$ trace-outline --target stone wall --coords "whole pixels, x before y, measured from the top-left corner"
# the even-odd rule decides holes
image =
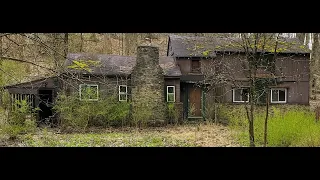
[[[163,71],[159,64],[159,50],[157,47],[149,46],[139,46],[137,49],[137,55],[136,64],[132,71],[131,77],[132,91],[132,117],[134,122],[151,124],[149,123],[155,123],[157,124],[165,122],[165,115],[166,111],[164,91],[163,92],[164,82],[164,78]]]

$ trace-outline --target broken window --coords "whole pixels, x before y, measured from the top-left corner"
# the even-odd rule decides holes
[[[233,102],[249,102],[249,89],[247,88],[236,88],[238,89],[233,89]]]
[[[167,102],[175,102],[175,86],[167,86]]]
[[[94,84],[80,84],[79,89],[80,96],[80,100],[82,100],[97,101],[98,99],[98,85]]]
[[[120,85],[119,88],[119,101],[127,101],[127,86],[125,85]]]
[[[278,88],[276,89],[271,89],[271,103],[286,103],[286,99],[287,89],[283,88]]]

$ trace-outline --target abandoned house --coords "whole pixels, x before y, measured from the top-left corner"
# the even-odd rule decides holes
[[[13,85],[6,87],[11,95],[12,100],[26,99],[34,107],[38,107],[43,111],[39,111],[39,120],[52,116],[52,107],[57,96],[57,92],[63,90],[68,94],[78,92],[80,100],[83,98],[82,89],[92,89],[95,93],[85,99],[95,101],[104,96],[115,93],[119,101],[131,101],[133,106],[138,104],[148,94],[153,97],[146,103],[154,109],[153,120],[163,120],[165,116],[164,102],[173,102],[179,110],[182,119],[205,118],[206,107],[215,102],[241,104],[249,101],[249,96],[243,95],[248,93],[249,76],[246,67],[244,50],[236,46],[230,46],[230,39],[225,38],[193,37],[170,35],[168,41],[167,56],[159,57],[159,51],[157,47],[149,46],[138,46],[137,51],[137,57],[102,54],[78,53],[68,53],[64,72],[57,76],[44,78],[29,82]],[[273,79],[269,95],[271,104],[285,103],[290,104],[309,104],[309,65],[310,53],[308,49],[302,45],[295,39],[290,38],[291,46],[277,53],[277,57],[271,68],[265,68],[266,64],[260,64],[257,70],[257,77]],[[272,62],[274,53],[271,51],[264,62]],[[86,66],[78,68],[83,62]]]

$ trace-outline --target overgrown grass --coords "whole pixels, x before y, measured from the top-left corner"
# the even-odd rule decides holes
[[[15,141],[9,141],[3,142],[6,146],[51,147],[182,147],[213,146],[229,146],[236,145],[229,139],[230,135],[228,130],[226,127],[217,125],[184,125],[180,126],[172,126],[140,129],[127,127],[122,129],[118,128],[104,128],[97,131],[96,129],[89,133],[83,133],[59,134],[55,129],[45,129],[39,130],[35,133],[23,134],[19,135]]]
[[[271,106],[270,111],[268,122],[268,137],[267,135],[268,142],[267,146],[276,147],[303,146],[320,146],[320,122],[315,122],[315,114],[306,107],[292,106],[289,109],[288,106]],[[249,145],[248,120],[246,119],[245,110],[240,108],[234,108],[233,110],[229,111],[228,116],[230,121],[230,125],[233,130],[235,130],[236,137],[240,144],[247,146]],[[256,146],[262,146],[264,139],[264,132],[265,112],[260,107],[255,115],[254,124],[255,140]]]
[[[35,136],[29,135],[22,137],[22,146],[39,147],[169,147],[173,146],[180,147],[196,146],[194,141],[190,141],[182,139],[173,138],[169,136],[161,134],[147,134],[133,133],[135,134],[127,133],[104,133],[98,134],[94,133],[84,134],[69,134],[53,135],[50,133],[45,133],[39,136]]]

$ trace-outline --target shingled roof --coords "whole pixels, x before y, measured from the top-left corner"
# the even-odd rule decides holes
[[[105,75],[127,75],[131,74],[132,70],[136,63],[136,57],[132,56],[124,56],[104,54],[77,53],[70,53],[67,57],[65,64],[66,70],[70,72],[86,72],[91,71],[92,74]],[[175,60],[171,57],[159,57],[159,63],[164,72],[164,76],[181,76],[181,72],[179,67],[175,64]],[[78,66],[77,64],[74,64],[78,62],[84,62],[84,64],[89,64],[90,67],[78,68],[82,65]],[[90,64],[95,64],[91,66]]]
[[[187,36],[169,35],[169,39],[167,55],[175,57],[215,57],[217,52],[245,52],[242,46],[243,42],[241,38],[232,38],[210,37],[193,37]],[[297,38],[280,38],[278,42],[278,48],[279,53],[310,53],[309,48],[301,43]],[[270,48],[265,48],[264,52],[273,52],[274,48],[270,44]]]

